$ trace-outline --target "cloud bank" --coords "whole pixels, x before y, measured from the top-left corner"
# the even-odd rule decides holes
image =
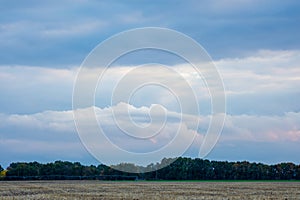
[[[55,159],[81,160],[85,162],[92,160],[84,148],[78,137],[75,127],[73,119],[72,111],[45,111],[45,112],[28,115],[10,115],[0,114],[1,126],[0,125],[1,134],[1,151],[7,153],[2,156],[2,162],[8,164],[13,159],[31,160],[33,158],[38,158],[44,156],[41,160],[45,162]],[[116,126],[112,112],[113,108],[118,116],[122,127],[126,126],[128,132],[138,137],[142,137],[143,132],[136,132],[132,122],[122,116],[127,114],[127,109],[129,108],[133,116],[132,120],[138,125],[144,125],[149,123],[149,117],[150,107],[145,107],[137,108],[131,105],[123,103],[109,108],[94,108],[100,125],[112,143],[127,151],[139,153],[156,150],[166,145],[175,137],[176,131],[180,125],[184,127],[186,137],[196,136],[195,141],[185,155],[194,157],[197,156],[210,120],[210,116],[198,116],[201,126],[197,129],[192,122],[196,116],[185,117],[185,121],[180,121],[181,113],[169,112],[164,128],[156,135],[142,140],[134,138],[126,134]],[[216,152],[229,146],[236,149],[237,153],[244,153],[245,158],[258,153],[254,150],[250,153],[238,148],[244,144],[270,144],[265,147],[269,152],[284,144],[299,144],[300,140],[300,113],[290,112],[282,116],[229,115],[227,117],[223,131],[221,135],[220,140],[213,152],[213,157],[220,157],[231,160],[238,159],[233,155],[216,155]],[[281,149],[281,153],[277,155],[279,159],[284,155],[286,150],[292,149],[293,153],[286,157],[287,160],[298,162],[297,157],[299,150],[299,145],[295,146],[291,145]],[[271,163],[277,161],[276,157],[267,161]],[[160,122],[152,122],[154,127],[159,126]],[[95,142],[101,146],[101,141]],[[109,155],[109,151],[102,153]],[[270,157],[275,156],[270,153]],[[162,116],[154,116],[158,118]]]
[[[171,28],[187,34],[203,45],[214,58],[220,58],[240,56],[262,49],[280,50],[285,49],[299,49],[299,1],[295,0],[283,1],[278,0],[250,1],[211,1],[205,0],[200,2],[194,0],[186,2],[177,1],[154,2],[138,2],[130,3],[119,1],[100,2],[96,1],[72,1],[67,0],[55,1],[28,1],[24,3],[14,0],[1,2],[0,33],[0,52],[0,65],[7,65],[15,64],[44,66],[60,68],[62,64],[70,66],[80,63],[84,58],[99,42],[116,33],[132,28],[151,26]]]
[[[299,76],[300,51],[276,51],[264,50],[256,53],[251,56],[242,58],[217,60],[215,63],[223,78],[227,97],[227,116],[224,128],[219,143],[207,158],[236,160],[240,159],[267,162],[293,161],[299,163],[298,157],[300,137],[300,109],[298,101],[300,93],[298,89],[300,85]],[[97,162],[87,152],[80,141],[75,129],[71,107],[72,89],[78,68],[58,69],[24,66],[1,66],[0,71],[0,90],[1,94],[0,115],[0,147],[2,152],[7,152],[1,157],[4,165],[15,160],[31,160],[50,161],[58,159],[79,160],[86,163]],[[96,93],[96,112],[103,127],[109,134],[111,140],[129,151],[143,151],[152,150],[164,146],[174,135],[174,131],[178,127],[180,120],[180,110],[176,101],[172,94],[160,87],[148,87],[135,94],[130,102],[112,105],[109,98],[115,85],[123,75],[136,66],[115,66],[108,70]],[[179,64],[170,67],[182,75],[196,92],[199,98],[200,116],[195,116],[189,113],[183,113],[188,116],[183,123],[187,134],[194,134],[198,137],[185,155],[196,156],[210,122],[209,93],[202,79],[193,71],[191,67],[184,64]],[[151,122],[149,113],[154,103],[161,104],[169,115],[166,119],[167,125],[161,135],[156,138],[134,145],[133,139],[125,135],[114,125],[111,110],[117,110],[119,118],[124,125],[132,124],[124,116],[124,108],[130,108],[130,112],[133,122],[141,127],[146,126]],[[188,119],[196,119],[200,120],[200,127],[195,127]],[[164,116],[155,116],[160,120]]]

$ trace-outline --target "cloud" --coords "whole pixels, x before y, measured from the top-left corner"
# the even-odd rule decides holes
[[[34,158],[38,155],[43,152],[46,157],[54,157],[50,155],[59,155],[66,159],[74,158],[76,152],[81,156],[87,153],[83,149],[83,144],[79,143],[79,138],[76,132],[72,111],[45,111],[45,112],[28,115],[18,115],[14,114],[10,115],[1,114],[0,119],[2,122],[0,128],[1,144],[1,151],[10,152],[7,157],[3,157],[3,161],[14,160],[16,156],[22,155],[26,158],[29,157]],[[160,149],[169,143],[176,135],[178,129],[182,130],[185,137],[180,138],[183,145],[187,137],[194,137],[197,132],[187,127],[191,124],[195,127],[197,126],[191,122],[195,121],[193,116],[187,117],[189,120],[188,124],[180,123],[181,114],[172,112],[168,113],[166,124],[161,124],[160,120],[163,116],[159,113],[153,112],[151,107],[136,108],[126,104],[122,103],[113,107],[101,109],[95,108],[96,113],[98,118],[99,124],[105,132],[107,137],[114,143],[125,150],[138,153],[149,152]],[[135,125],[148,124],[149,121],[148,116],[149,112],[153,114],[152,126],[141,127],[137,128]],[[126,117],[128,108],[131,109],[132,119]],[[133,137],[126,135],[119,127],[127,130]],[[97,145],[103,148],[102,141],[97,141]],[[115,122],[117,116],[120,127],[117,126]],[[152,138],[152,131],[159,131]],[[146,139],[136,139],[142,136],[146,136]],[[105,152],[109,155],[110,151],[108,147]],[[135,120],[136,124],[133,124],[131,120]],[[170,152],[175,152],[178,150],[174,149]],[[113,110],[115,114],[115,118],[112,114]],[[27,148],[24,152],[23,148]],[[204,137],[199,135],[199,138]]]
[[[215,62],[224,78],[228,93],[237,94],[252,93],[273,92],[277,90],[285,91],[287,92],[291,91],[295,91],[299,84],[298,84],[300,79],[298,75],[300,71],[299,65],[300,55],[299,51],[277,51],[261,50],[256,54],[252,56],[243,58],[229,59],[223,59]],[[235,84],[238,82],[244,84]]]
[[[274,162],[284,158],[296,161],[293,157],[300,150],[295,144],[299,143],[300,118],[299,97],[299,67],[300,55],[299,51],[279,51],[261,50],[247,57],[222,59],[214,61],[222,76],[226,90],[228,115],[226,119],[225,126],[219,142],[208,158],[239,159],[256,158],[263,161],[263,155],[256,155],[252,145],[258,145],[260,149],[275,157],[272,151],[278,146],[282,148],[282,152],[277,151],[278,159],[265,159],[269,162]],[[71,108],[73,84],[78,71],[77,67],[65,69],[56,69],[41,67],[19,66],[0,66],[0,90],[1,94],[0,105],[1,119],[0,131],[1,150],[7,152],[6,163],[11,158],[22,158],[31,160],[37,158],[43,160],[42,153],[51,161],[58,158],[76,160],[76,153],[87,162],[92,160],[91,156],[84,158],[87,154],[82,145],[75,130]],[[125,75],[137,67],[116,65],[109,69],[98,85],[95,98],[95,110],[99,117],[98,121],[109,134],[110,139],[129,151],[147,151],[164,146],[174,136],[174,132],[179,126],[181,114],[176,97],[164,88],[156,86],[143,87],[132,94],[131,102],[110,102],[114,87]],[[170,68],[181,75],[197,94],[200,111],[200,115],[195,116],[193,112],[184,113],[184,123],[183,130],[190,135],[196,134],[200,136],[189,150],[187,155],[196,155],[210,121],[210,109],[205,105],[210,104],[210,96],[201,77],[188,64],[175,64]],[[130,84],[134,84],[138,80],[145,80],[149,76],[159,83],[161,79],[169,79],[171,84],[177,88],[178,94],[185,95],[185,89],[171,73],[163,73],[159,67],[152,65],[135,72],[136,79],[130,79]],[[131,137],[124,135],[120,129],[115,125],[112,111],[114,111],[124,129],[135,135],[141,134],[140,129],[135,128],[131,125],[137,125],[141,128],[146,127],[153,122],[153,126],[150,126],[148,132],[142,132],[144,136],[159,129],[162,120],[166,120],[166,126],[162,129],[164,134],[159,137],[133,145],[135,141]],[[200,120],[200,127],[195,127],[194,120]],[[155,105],[161,105],[162,109],[155,110]],[[62,151],[64,142],[66,143],[66,151]],[[95,76],[95,71],[91,70],[90,74]],[[126,117],[129,109],[130,118]],[[43,145],[45,149],[38,151]],[[27,151],[22,151],[25,146]],[[89,75],[85,79],[89,81]],[[243,151],[243,145],[247,147]],[[191,105],[191,109],[196,109]]]
[[[180,133],[186,136],[182,138],[182,143],[189,138],[197,135],[197,123],[200,119],[196,116],[188,115],[181,115],[180,113],[169,111],[161,106],[162,110],[157,108],[158,105],[152,105],[149,107],[142,107],[138,108],[125,103],[119,103],[117,105],[103,109],[95,107],[95,112],[97,117],[98,123],[106,135],[112,142],[125,150],[138,153],[149,152],[162,148],[175,138],[179,131],[184,131]],[[204,133],[200,133],[199,138],[203,138]],[[85,119],[81,123],[85,123],[86,119]],[[86,124],[92,120],[87,120]],[[77,123],[81,122],[78,119]]]
[[[211,153],[211,158],[249,159],[273,162],[283,160],[293,160],[299,163],[295,152],[299,152],[299,118],[300,106],[298,101],[300,97],[299,88],[300,61],[299,44],[299,0],[285,1],[238,1],[234,0],[226,1],[167,1],[158,3],[137,1],[133,3],[114,1],[109,2],[88,0],[39,1],[31,0],[24,2],[12,0],[2,2],[0,6],[1,13],[0,22],[0,114],[0,150],[6,154],[3,162],[38,159],[42,161],[62,159],[82,160],[92,162],[92,158],[83,148],[77,136],[72,118],[71,105],[73,86],[79,65],[88,54],[98,43],[119,32],[132,28],[148,26],[156,26],[170,28],[183,32],[204,46],[213,59],[223,79],[226,90],[228,115],[224,131],[216,149]],[[178,127],[180,108],[175,95],[170,91],[156,85],[139,88],[132,96],[131,102],[114,102],[110,105],[114,87],[136,64],[154,62],[168,65],[182,76],[195,92],[198,102],[201,115],[196,117],[203,124],[198,128],[193,125],[195,107],[191,103],[185,114],[184,130],[191,134],[197,132],[201,134],[207,130],[211,109],[209,92],[203,80],[194,70],[180,59],[161,53],[143,53],[124,56],[118,61],[114,67],[108,70],[98,86],[95,98],[96,106],[106,130],[115,134],[110,135],[114,141],[124,145],[125,138],[118,135],[119,130],[112,123],[111,110],[116,111],[126,129],[133,130],[123,110],[128,107],[135,123],[145,128],[151,122],[150,111],[154,104],[162,105],[168,114],[164,137],[155,139],[148,143],[135,146],[125,145],[129,150],[143,149],[145,145],[156,144],[145,150],[164,145],[174,135],[168,134]],[[188,97],[186,88],[174,77],[152,66],[138,74],[131,82],[143,79],[152,72],[156,72],[152,77],[154,81],[169,80],[171,85],[177,88],[177,94]],[[201,137],[189,151],[195,155],[201,142]],[[158,114],[154,112],[155,119],[163,119]],[[186,97],[184,103],[190,103]]]
[[[2,159],[8,161],[13,160],[22,155],[26,158],[35,158],[42,153],[48,158],[57,159],[59,154],[59,158],[76,160],[75,154],[79,154],[80,160],[86,154],[76,132],[73,118],[72,111],[45,111],[45,112],[28,115],[10,115],[0,114],[0,120],[3,122],[0,127],[1,151],[9,152],[7,156],[5,153]],[[109,139],[115,144],[122,148],[132,152],[148,152],[166,145],[170,142],[175,135],[180,125],[184,127],[184,136],[190,137],[196,134],[196,139],[194,143],[190,148],[188,156],[196,156],[202,142],[210,120],[210,116],[183,116],[182,125],[180,121],[181,113],[166,111],[167,116],[165,124],[158,134],[148,139],[140,140],[124,134],[122,129],[126,129],[127,133],[139,137],[152,135],[151,131],[158,130],[161,125],[160,121],[149,121],[149,113],[151,113],[151,107],[142,107],[138,108],[124,103],[121,103],[115,106],[101,109],[96,107],[94,108],[100,125]],[[218,152],[219,149],[238,147],[242,144],[269,144],[265,147],[270,150],[285,143],[300,143],[300,113],[289,112],[282,116],[231,115],[228,115],[225,124],[220,140],[212,153],[212,157],[216,156],[214,152]],[[142,126],[146,132],[142,132],[137,129],[135,125],[146,125],[150,123],[154,124],[150,129],[146,126]],[[153,117],[156,119],[163,119],[162,113],[154,113]],[[240,153],[246,157],[251,154],[245,150],[239,149]],[[120,127],[117,127],[115,119],[111,112],[116,113]],[[198,130],[194,123],[196,118],[200,120],[200,127]],[[288,156],[296,159],[298,150],[294,148],[294,153]],[[234,159],[238,159],[233,155],[223,155],[223,158]],[[278,156],[290,151],[287,145]],[[128,108],[132,118],[124,117],[128,115]],[[101,147],[101,140],[95,143]],[[219,152],[217,156],[222,157],[222,153]],[[187,142],[182,138],[181,143]],[[107,155],[111,151],[105,151]]]
[[[282,115],[287,112],[299,112],[300,108],[297,99],[299,99],[299,69],[300,55],[299,51],[278,51],[262,50],[252,54],[251,56],[239,58],[229,58],[214,61],[223,79],[227,98],[227,113],[235,115],[247,114],[266,115]],[[131,104],[137,107],[148,106],[152,104],[161,104],[169,110],[179,112],[180,106],[177,97],[182,96],[185,101],[180,103],[191,106],[187,111],[192,114],[195,110],[190,101],[191,96],[185,86],[187,84],[192,88],[198,100],[199,109],[202,115],[211,113],[210,96],[209,91],[204,81],[190,65],[184,63],[182,64],[175,64],[170,66],[170,71],[166,72],[162,66],[154,64],[142,67],[141,70],[133,70],[137,67],[133,65],[115,65],[105,72],[96,89],[95,98],[96,106],[103,108],[111,105],[111,98],[117,85],[122,88],[121,80],[127,75],[127,84],[135,85],[138,81],[152,80],[153,82],[160,83],[164,80],[164,83],[168,83],[170,89],[157,85],[150,85],[139,88],[134,92],[127,89],[122,90],[119,96],[124,93],[133,92],[130,101]],[[45,110],[71,110],[71,104],[73,85],[78,71],[78,67],[63,69],[56,69],[41,67],[19,66],[0,66],[0,90],[1,94],[0,105],[0,111],[6,113],[32,113],[41,112]],[[85,79],[88,84],[91,76],[97,75],[97,71],[90,70],[86,75]]]
[[[106,22],[102,22],[101,20],[97,20],[89,22],[90,21],[86,21],[76,24],[70,24],[72,25],[66,24],[61,24],[60,27],[55,27],[51,29],[49,29],[41,30],[41,37],[45,38],[46,39],[56,38],[69,37],[83,37],[84,35],[88,35],[95,32],[105,28],[107,26]],[[57,23],[56,26],[58,26]]]
[[[225,122],[226,126],[223,132],[224,138],[224,142],[229,141],[237,140],[242,141],[242,140],[256,142],[276,142],[281,141],[298,142],[300,141],[299,132],[300,128],[299,124],[300,120],[300,113],[289,112],[281,116],[264,116],[242,115],[228,115]]]
[[[230,59],[223,59],[215,62],[222,74],[226,91],[228,103],[228,112],[234,114],[255,114],[259,115],[270,114],[283,114],[286,112],[298,112],[300,109],[296,99],[299,99],[300,92],[298,92],[299,84],[300,83],[298,74],[300,73],[299,63],[300,57],[299,51],[276,51],[262,50],[249,57]]]
[[[84,58],[98,43],[119,32],[132,28],[151,26],[171,28],[182,32],[192,37],[206,48],[213,58],[219,58],[240,56],[263,48],[275,50],[286,49],[299,49],[298,35],[299,29],[298,23],[299,19],[299,1],[290,1],[286,2],[280,1],[212,1],[166,2],[157,4],[156,2],[142,2],[126,3],[118,1],[103,2],[93,1],[74,1],[64,0],[62,1],[45,1],[41,2],[29,1],[25,4],[13,1],[4,1],[1,5],[0,34],[1,50],[0,60],[2,65],[10,64],[29,65],[36,65],[62,67],[62,65],[79,65]]]
[[[14,114],[23,113],[34,113],[46,110],[62,110],[71,109],[71,103],[73,83],[76,75],[77,69],[73,68],[67,69],[55,69],[38,67],[22,66],[0,66],[0,92],[1,90],[0,108],[1,112]]]

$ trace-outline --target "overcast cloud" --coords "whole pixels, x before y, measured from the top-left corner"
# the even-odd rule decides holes
[[[299,123],[300,125],[299,105],[298,101],[300,84],[299,79],[299,69],[300,55],[299,51],[259,51],[252,56],[241,58],[216,60],[215,63],[223,78],[226,89],[228,116],[219,142],[209,158],[236,160],[234,159],[251,159],[255,161],[256,150],[251,151],[252,147],[243,149],[242,143],[260,145],[272,156],[272,150],[279,157],[264,159],[257,155],[257,161],[274,163],[283,159],[298,162],[297,157],[299,150],[297,145],[300,141]],[[78,69],[77,67],[62,69],[40,67],[18,66],[1,66],[0,71],[0,86],[2,94],[1,103],[1,144],[2,151],[11,152],[2,158],[4,163],[9,163],[12,157],[27,160],[38,158],[42,161],[50,161],[57,158],[76,160],[77,158],[86,163],[95,161],[86,151],[80,141],[75,129],[71,107],[72,88]],[[166,144],[180,123],[178,105],[174,96],[163,88],[145,88],[134,96],[130,105],[134,122],[146,125],[150,122],[149,109],[155,103],[165,106],[168,112],[176,114],[166,119],[166,123],[169,124],[160,138],[153,138],[140,145],[135,144],[130,138],[124,136],[116,126],[112,117],[111,103],[110,97],[114,87],[123,76],[136,66],[117,66],[109,69],[97,88],[96,99],[97,113],[104,130],[110,133],[111,140],[127,150],[140,152],[154,150]],[[202,139],[208,128],[210,117],[210,111],[205,105],[209,105],[210,97],[202,79],[185,64],[170,66],[185,78],[194,89],[199,99],[200,115],[200,127],[196,128],[187,121],[183,122],[189,132],[200,136],[187,152],[188,156],[197,156]],[[124,125],[130,124],[122,114],[122,104],[112,106],[120,109],[117,115]],[[225,151],[235,151],[224,155],[220,150]],[[245,152],[241,155],[236,155],[235,152]],[[282,144],[296,144],[290,147]],[[45,158],[39,158],[42,151]],[[276,148],[283,145],[280,151]],[[194,118],[198,116],[190,115]]]
[[[27,1],[1,0],[0,7],[0,148],[2,153],[0,164],[6,166],[13,161],[36,161],[46,162],[61,159],[88,163],[98,163],[85,149],[76,132],[72,112],[72,99],[73,85],[81,63],[91,50],[102,41],[121,31],[148,26],[155,26],[169,28],[179,31],[191,37],[203,46],[211,56],[224,82],[226,98],[227,117],[219,142],[207,158],[222,160],[246,160],[270,163],[288,161],[299,163],[300,141],[300,65],[300,2],[296,0],[278,1],[265,0],[243,1],[232,0],[174,1],[153,2],[139,1],[124,2],[115,0],[111,1],[81,0],[42,1],[32,0]],[[165,52],[142,51],[130,53],[117,60],[99,83],[95,96],[95,108],[104,128],[111,133],[111,139],[129,150],[142,152],[163,146],[174,134],[173,130],[179,125],[180,106],[171,92],[157,86],[144,87],[133,95],[131,101],[111,105],[111,97],[114,87],[125,74],[140,64],[155,63],[167,65],[178,73],[190,84],[198,99],[200,115],[193,115],[194,107],[190,108],[185,115],[190,117],[183,122],[186,133],[197,135],[197,140],[185,154],[189,156],[197,156],[200,144],[208,127],[211,114],[210,95],[203,79],[183,60]],[[149,116],[150,108],[156,104],[161,104],[170,116],[166,118],[166,128],[160,137],[136,146],[132,145],[132,141],[124,137],[112,123],[111,111],[118,108],[121,122],[127,125],[131,125],[122,114],[122,108],[130,108],[137,123],[145,125],[150,122]],[[142,79],[152,71],[157,72],[157,80],[163,78],[171,80],[181,95],[185,95],[186,89],[166,74],[161,74],[154,64],[144,68],[145,74],[140,74],[136,77]],[[201,121],[199,129],[192,125],[189,120],[197,118]]]

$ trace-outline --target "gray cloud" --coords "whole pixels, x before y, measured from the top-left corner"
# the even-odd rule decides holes
[[[21,155],[26,160],[36,159],[42,154],[47,158],[57,159],[61,158],[74,160],[81,159],[85,162],[91,161],[91,157],[83,158],[87,153],[80,142],[76,132],[73,120],[72,111],[66,111],[62,112],[54,111],[47,111],[30,115],[9,115],[1,114],[0,118],[2,122],[0,127],[1,151],[9,152],[3,155],[3,162],[7,162],[18,159]],[[225,124],[220,140],[212,153],[208,158],[212,158],[217,157],[225,159],[240,159],[240,156],[255,158],[253,154],[256,150],[252,148],[252,153],[248,147],[246,150],[240,149],[241,144],[266,145],[265,147],[274,159],[268,158],[267,162],[275,162],[292,150],[287,146],[280,152],[276,151],[276,155],[271,153],[271,149],[275,149],[281,145],[290,143],[292,144],[300,142],[300,113],[289,112],[282,116],[233,115],[228,115]],[[117,128],[112,115],[112,110],[114,109],[122,123],[129,128],[128,130],[132,133],[140,135],[142,133],[134,133],[134,128],[131,127],[132,122],[121,116],[127,115],[127,105],[134,114],[133,120],[138,119],[137,123],[148,123],[148,119],[149,107],[138,108],[125,104],[120,104],[113,107],[104,109],[96,108],[96,113],[102,128],[113,143],[129,151],[138,152],[151,151],[167,144],[174,136],[175,132],[179,125],[180,121],[175,121],[170,118],[180,118],[180,113],[172,112],[168,112],[168,116],[165,127],[158,135],[144,141],[140,140],[136,140],[127,136]],[[197,134],[196,140],[190,148],[188,156],[196,156],[203,139],[203,132],[197,132],[196,128],[192,122],[198,116],[186,116],[182,125],[186,127],[185,132],[186,137]],[[210,120],[210,116],[199,116],[201,129],[206,130]],[[239,149],[239,155],[235,153],[231,155],[221,154],[220,149],[227,151],[234,149]],[[294,152],[287,157],[295,160],[298,150],[296,146],[291,146]],[[256,158],[260,160],[259,152]],[[101,145],[101,140],[96,144]],[[110,150],[105,153],[109,154]]]
[[[27,1],[3,0],[0,5],[0,114],[0,149],[5,155],[0,162],[5,165],[12,161],[32,160],[49,161],[60,159],[68,159],[90,163],[95,161],[84,149],[76,133],[71,112],[72,90],[78,67],[85,57],[98,43],[119,32],[132,28],[148,26],[157,26],[171,28],[182,32],[193,38],[203,46],[213,58],[223,78],[226,90],[228,118],[220,141],[209,158],[234,160],[243,159],[257,161],[276,162],[285,160],[298,162],[299,142],[299,118],[300,106],[298,102],[300,98],[299,87],[299,65],[300,61],[299,44],[300,19],[299,0],[278,1],[262,0],[248,1],[226,0],[212,1],[165,1],[161,3],[137,1],[132,2],[83,0],[43,1],[31,0]],[[202,125],[197,129],[191,122],[195,116],[189,115],[185,122],[186,131],[190,133],[204,133],[209,125],[210,103],[209,93],[202,79],[198,76],[180,59],[155,52],[143,52],[122,57],[107,74],[97,91],[95,100],[107,131],[113,132],[112,137],[115,142],[123,143],[125,139],[118,134],[118,129],[111,124],[110,109],[119,107],[111,104],[110,100],[114,86],[133,64],[155,62],[170,65],[186,79],[198,96]],[[133,118],[136,122],[145,125],[149,122],[149,109],[153,103],[162,104],[170,115],[167,120],[170,124],[165,130],[165,135],[157,146],[162,145],[172,136],[170,132],[178,126],[179,109],[176,101],[169,93],[162,89],[148,87],[136,93],[131,101]],[[189,150],[190,155],[197,155],[200,139]],[[140,148],[151,149],[142,144],[130,147],[132,151]],[[173,82],[179,89],[184,96],[184,90],[179,83]],[[143,78],[144,73],[138,77]]]
[[[0,92],[1,90],[0,108],[1,112],[6,113],[15,114],[34,113],[46,110],[64,110],[71,109],[71,103],[73,83],[76,73],[76,69],[57,69],[23,66],[2,66],[0,69]]]
[[[287,112],[299,112],[300,108],[297,100],[300,94],[298,91],[299,85],[299,69],[300,55],[299,51],[259,51],[251,56],[242,58],[226,59],[214,61],[223,79],[227,97],[227,110],[229,114],[282,115]],[[55,69],[38,67],[20,66],[1,66],[0,71],[0,90],[1,94],[0,105],[0,111],[4,113],[18,114],[41,112],[45,110],[71,110],[72,89],[78,69],[77,67],[66,69]],[[162,105],[170,110],[179,112],[179,106],[175,96],[164,88],[154,87],[145,87],[139,90],[132,96],[131,103],[138,107],[145,106],[149,106],[154,103]],[[103,108],[111,105],[111,99],[114,88],[122,77],[135,67],[133,66],[116,66],[109,69],[99,84],[95,96],[96,106]],[[180,64],[171,67],[176,71],[189,83],[197,96],[199,101],[199,107],[202,114],[210,114],[210,97],[209,92],[204,83],[191,66],[184,64]],[[181,91],[179,95],[185,95],[185,89],[172,78],[165,75],[162,78],[168,78],[177,91]],[[151,67],[147,67],[137,78],[143,78],[147,70],[153,71]],[[158,84],[162,77],[157,67],[156,73]]]
[[[222,135],[218,144],[208,158],[223,159],[250,159],[263,161],[263,157],[268,153],[271,158],[265,158],[265,162],[275,162],[286,159],[296,161],[298,149],[297,144],[300,139],[298,92],[299,84],[299,51],[259,51],[251,56],[242,58],[219,60],[215,62],[223,78],[226,90],[228,115]],[[14,160],[26,160],[39,159],[44,162],[59,159],[81,160],[85,162],[96,162],[82,146],[75,130],[71,109],[72,89],[78,68],[57,69],[23,66],[2,66],[0,70],[1,114],[0,134],[1,150],[7,153],[2,162],[8,163]],[[169,114],[167,120],[169,124],[164,130],[164,136],[152,141],[133,145],[133,141],[123,136],[118,128],[114,125],[111,113],[112,108],[119,108],[118,114],[123,124],[131,130],[129,120],[123,117],[128,113],[122,111],[122,104],[111,107],[110,96],[115,85],[125,73],[131,70],[135,66],[115,66],[108,71],[96,93],[96,109],[100,117],[99,121],[103,123],[104,129],[109,133],[113,141],[132,151],[144,151],[163,146],[173,135],[178,125],[180,117],[175,100],[170,102],[169,93],[165,93],[154,88],[144,88],[145,90],[135,96],[130,107],[133,120],[145,127],[150,121],[149,112],[152,102],[163,105]],[[210,99],[202,79],[184,64],[179,64],[171,67],[180,73],[199,95],[200,116],[187,115],[184,122],[187,133],[193,134],[197,132],[200,137],[189,150],[187,155],[196,156],[201,142],[202,135],[206,132],[210,119],[210,112],[201,112],[201,106],[206,105]],[[194,118],[199,118],[201,125],[198,129],[192,122]],[[258,154],[253,145],[258,145],[259,149],[266,153]],[[281,147],[282,151],[277,150],[277,146]],[[162,119],[157,115],[155,119]],[[157,76],[158,81],[162,76]],[[138,77],[144,77],[141,73]],[[180,90],[180,85],[176,84]],[[276,155],[272,153],[273,149]]]
[[[208,1],[162,2],[158,4],[154,2],[138,2],[126,3],[119,1],[102,2],[96,1],[65,1],[27,1],[26,4],[14,1],[4,1],[1,5],[0,30],[1,53],[0,58],[1,64],[38,65],[56,67],[62,67],[66,65],[79,65],[86,55],[100,42],[114,34],[132,28],[147,26],[157,26],[171,28],[182,32],[190,36],[203,45],[214,58],[234,57],[247,54],[260,49],[270,49],[274,50],[299,48],[299,28],[298,24],[299,18],[298,1],[219,1]]]

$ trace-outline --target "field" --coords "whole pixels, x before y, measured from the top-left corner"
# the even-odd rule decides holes
[[[0,184],[0,199],[137,199],[145,200],[143,199],[300,199],[300,182],[247,182],[243,181],[231,182],[207,182],[201,181],[197,182],[155,182],[133,181],[78,181],[12,181],[6,182],[2,181]]]

